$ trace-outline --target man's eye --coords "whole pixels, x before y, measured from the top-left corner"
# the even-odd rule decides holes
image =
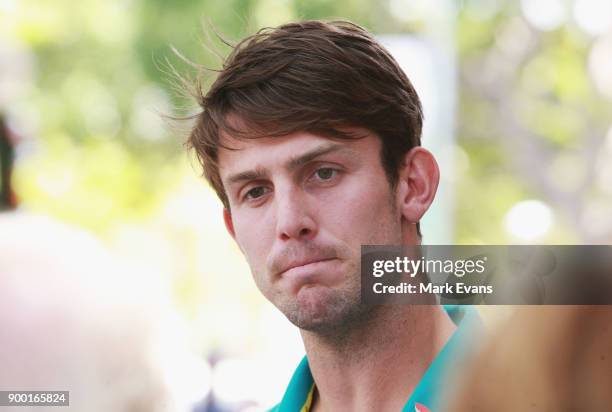
[[[325,168],[320,168],[316,170],[315,174],[318,179],[321,180],[329,180],[334,177],[337,173],[338,172],[336,169],[328,167],[323,167]]]
[[[265,189],[263,186],[259,186],[251,189],[246,193],[246,198],[250,198],[253,199],[258,198],[264,195],[265,193]]]

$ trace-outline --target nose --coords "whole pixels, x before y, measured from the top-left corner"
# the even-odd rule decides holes
[[[287,241],[291,239],[298,240],[310,240],[316,236],[317,228],[316,222],[311,212],[306,196],[299,188],[294,186],[281,191],[277,190],[275,194],[276,206],[276,219],[277,237],[283,241]]]

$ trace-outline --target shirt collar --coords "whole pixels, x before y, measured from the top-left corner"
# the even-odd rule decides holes
[[[439,410],[439,404],[444,401],[440,395],[440,389],[445,387],[444,382],[459,368],[462,360],[471,349],[472,343],[478,340],[474,336],[481,333],[483,326],[475,308],[461,305],[442,305],[457,328],[424,374],[401,412],[415,412],[415,403],[423,404],[432,410]],[[278,412],[307,412],[310,406],[308,401],[314,382],[309,366],[307,356],[304,356],[294,373],[280,403],[271,411]]]

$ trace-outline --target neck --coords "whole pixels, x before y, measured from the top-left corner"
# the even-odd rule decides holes
[[[316,392],[312,410],[323,411],[349,410],[354,411],[397,411],[401,409],[435,357],[442,348],[454,330],[454,325],[440,305],[381,305],[368,312],[360,322],[349,330],[338,333],[331,337],[303,330],[301,332],[313,377],[316,384]]]

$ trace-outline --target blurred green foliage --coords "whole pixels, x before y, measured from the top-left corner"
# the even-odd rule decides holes
[[[119,220],[138,220],[155,211],[185,173],[185,156],[182,144],[187,132],[161,120],[160,114],[183,115],[193,110],[193,103],[178,95],[168,65],[185,74],[194,70],[171,51],[172,45],[191,60],[216,69],[221,61],[201,45],[208,43],[228,52],[212,34],[215,30],[234,41],[259,28],[297,19],[320,18],[346,18],[360,23],[376,33],[421,33],[427,25],[427,14],[408,19],[392,11],[391,3],[360,0],[231,0],[227,1],[97,0],[22,0],[8,3],[0,12],[1,35],[23,44],[34,57],[34,76],[27,92],[6,106],[5,110],[21,113],[21,124],[33,123],[23,134],[34,141],[20,163],[16,187],[23,202],[31,209],[44,211],[68,221],[103,232]],[[510,206],[527,197],[542,199],[554,207],[558,225],[548,239],[556,241],[580,241],[595,238],[580,228],[586,192],[592,192],[596,149],[584,150],[602,144],[611,114],[609,101],[596,92],[587,72],[587,57],[594,40],[570,24],[544,33],[530,27],[521,16],[520,2],[498,0],[486,15],[480,8],[482,2],[466,0],[450,4],[456,9],[452,28],[460,65],[457,142],[467,159],[467,168],[457,183],[457,242],[505,242],[510,240],[501,223]],[[584,177],[571,188],[555,186],[554,165],[558,156],[569,155],[582,159],[571,173]]]

